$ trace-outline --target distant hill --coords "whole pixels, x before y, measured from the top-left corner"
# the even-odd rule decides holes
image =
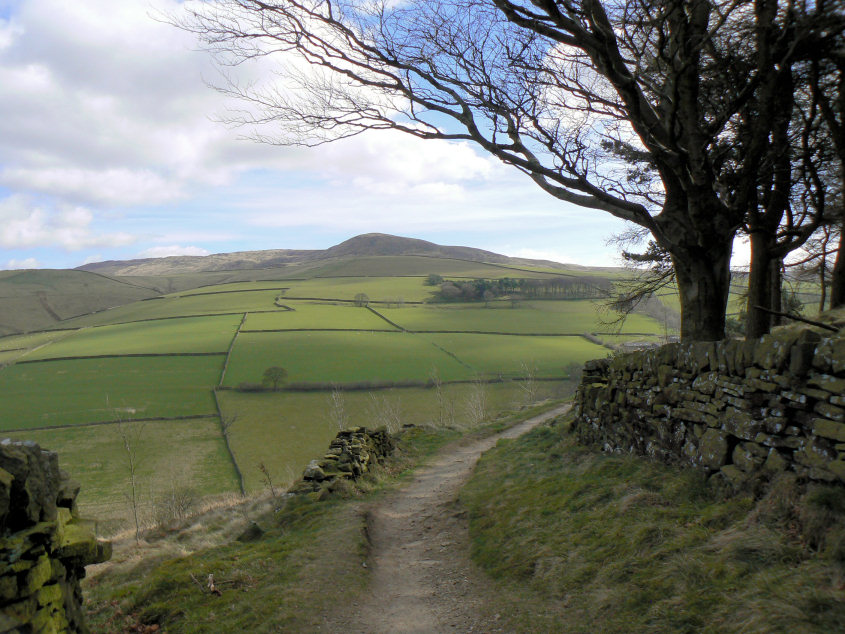
[[[47,270],[0,271],[0,336],[59,327],[63,320],[116,307],[139,300],[213,284],[317,276],[424,274],[441,271],[445,260],[453,262],[447,268],[454,271],[454,260],[482,264],[469,267],[473,275],[484,275],[484,266],[541,268],[571,274],[588,268],[575,265],[511,257],[471,247],[440,245],[423,240],[376,233],[357,236],[324,250],[303,250],[285,249],[228,253],[205,256],[182,256],[90,263],[71,270]],[[411,262],[416,258],[441,259],[439,264],[430,260]],[[396,258],[407,261],[400,265]]]
[[[370,233],[357,236],[324,250],[273,250],[238,252],[205,256],[178,256],[121,261],[108,261],[83,265],[78,270],[121,276],[149,276],[248,269],[274,268],[338,258],[377,256],[416,255],[502,264],[561,267],[560,263],[511,257],[475,248],[459,246],[444,246],[423,240],[376,233]],[[567,268],[581,268],[567,264]]]

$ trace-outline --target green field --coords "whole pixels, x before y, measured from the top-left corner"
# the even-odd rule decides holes
[[[410,333],[354,332],[282,332],[278,333],[242,333],[237,339],[231,355],[224,385],[233,387],[242,382],[260,382],[265,368],[280,365],[288,370],[288,382],[314,382],[343,383],[359,381],[427,381],[433,367],[437,367],[442,379],[446,381],[471,378],[473,372],[421,337]]]
[[[280,292],[272,290],[264,290],[257,292],[222,293],[192,296],[171,296],[139,302],[61,323],[74,327],[104,325],[167,318],[227,313],[238,313],[261,310],[284,310],[273,303]]]
[[[58,342],[45,346],[27,355],[26,360],[120,354],[154,354],[226,352],[233,336],[242,319],[241,315],[224,315],[213,317],[204,317],[131,323],[82,329]]]
[[[146,524],[151,518],[156,501],[174,487],[192,489],[199,496],[229,492],[237,489],[237,480],[220,434],[219,422],[216,417],[198,420],[130,423],[123,426],[127,436],[137,448],[137,475],[143,519]],[[129,492],[127,460],[119,428],[115,425],[98,427],[92,434],[92,428],[69,427],[65,429],[12,434],[11,438],[36,441],[43,447],[60,448],[60,466],[68,470],[82,486],[78,500],[83,515],[97,519],[102,524],[100,530],[104,533],[124,524],[130,512],[126,496]]]
[[[420,302],[430,298],[438,288],[424,285],[424,277],[341,277],[337,278],[318,278],[302,281],[291,282],[290,289],[283,296],[284,300],[299,298],[311,298],[352,300],[360,293],[367,295],[370,300],[379,302],[412,301]]]
[[[402,308],[375,308],[378,312],[405,329],[413,331],[461,331],[498,332],[528,334],[577,334],[614,330],[601,322],[594,302],[587,300],[568,301],[540,301],[524,302],[520,307],[511,308],[508,303],[497,303],[488,308],[480,307],[476,304],[440,304],[432,306],[413,306]],[[652,319],[634,313],[623,325],[622,332],[657,333],[659,325]]]
[[[342,387],[348,425],[383,425],[385,407],[395,414],[391,424],[445,422],[462,428],[472,423],[468,403],[484,393],[490,415],[543,396],[561,396],[573,365],[610,353],[579,335],[588,332],[608,332],[591,301],[523,301],[515,309],[505,300],[484,304],[425,304],[438,289],[423,283],[432,271],[449,278],[544,277],[560,273],[538,269],[535,273],[501,265],[417,256],[374,256],[305,263],[279,268],[110,278],[83,272],[58,277],[58,286],[36,301],[40,306],[64,295],[62,280],[72,282],[69,293],[82,293],[87,280],[104,280],[91,289],[116,288],[125,295],[171,293],[51,324],[57,331],[0,337],[0,430],[19,430],[14,437],[33,439],[61,454],[63,465],[83,482],[83,508],[110,521],[127,517],[118,422],[144,425],[144,482],[148,517],[158,490],[188,481],[201,495],[237,491],[239,484],[225,444],[213,394],[226,363],[225,388],[217,393],[226,421],[231,422],[230,445],[250,492],[263,486],[257,464],[263,461],[278,483],[299,474],[307,462],[320,456],[338,427],[329,414],[332,386]],[[632,315],[619,335],[607,335],[616,343],[632,338],[631,333],[662,333],[661,323],[642,315]],[[269,366],[285,367],[289,375],[280,393],[254,391]],[[26,289],[36,282],[49,291],[50,275],[0,275],[0,282]],[[349,390],[369,383],[419,386],[367,391]],[[360,292],[367,295],[375,312],[351,303]],[[434,371],[443,383],[441,400],[429,385]],[[31,302],[14,315],[25,322]],[[557,381],[524,382],[526,375]],[[320,391],[296,392],[297,383]],[[102,298],[90,305],[101,308],[110,305]],[[244,383],[253,391],[236,391]]]
[[[237,417],[230,431],[231,445],[242,470],[248,492],[259,490],[266,485],[257,466],[262,463],[267,467],[274,485],[286,484],[291,478],[300,474],[309,461],[321,457],[338,430],[331,416],[332,403],[330,393],[265,393],[254,395],[224,390],[219,397],[224,415]],[[420,388],[401,388],[382,391],[374,395],[365,391],[343,392],[342,399],[349,426],[381,427],[385,414],[384,399],[400,414],[402,424],[424,425],[440,419],[438,401],[433,390]],[[472,426],[467,407],[473,391],[480,388],[474,385],[458,384],[443,387],[447,424],[463,428]],[[501,383],[483,386],[488,412],[493,416],[518,406],[526,396],[516,383]],[[565,393],[570,384],[545,382],[538,385],[538,398],[559,397]]]
[[[392,326],[366,308],[351,306],[347,304],[320,304],[301,301],[285,301],[285,304],[294,310],[268,313],[249,313],[242,330],[336,329],[365,330],[395,330]]]
[[[95,422],[157,417],[170,417],[213,414],[215,410],[211,389],[217,383],[224,357],[220,355],[203,357],[116,358],[57,361],[13,365],[0,371],[0,390],[3,406],[0,410],[0,430],[35,428],[47,426],[68,426]]]
[[[73,331],[48,331],[29,334],[17,335],[12,335],[0,338],[0,351],[20,349],[32,349],[58,339],[69,335]]]
[[[240,291],[245,291],[256,292],[262,290],[275,290],[279,292],[289,287],[290,282],[277,280],[268,280],[269,281],[234,282],[204,286],[184,291],[178,294],[184,297],[198,295],[229,293]]]
[[[522,377],[525,373],[524,365],[536,369],[537,377],[555,377],[568,376],[568,366],[574,363],[581,365],[587,360],[606,357],[610,353],[607,349],[577,336],[553,337],[510,335],[506,336],[475,334],[430,334],[421,336],[447,350],[472,367],[479,375],[487,377]]]

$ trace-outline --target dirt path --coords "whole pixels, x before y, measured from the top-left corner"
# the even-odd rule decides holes
[[[370,527],[372,579],[371,591],[364,601],[352,607],[343,615],[326,622],[323,631],[335,632],[379,634],[499,631],[495,606],[489,603],[488,581],[469,560],[467,520],[456,502],[459,490],[469,478],[475,464],[483,452],[493,447],[500,438],[516,438],[537,425],[569,410],[568,404],[527,420],[503,433],[462,446],[447,448],[416,473],[414,480],[388,496],[372,510]]]

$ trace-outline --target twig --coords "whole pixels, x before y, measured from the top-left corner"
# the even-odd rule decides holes
[[[191,579],[199,588],[202,593],[206,593],[207,589],[201,584],[193,574],[194,573],[189,573],[189,575]]]
[[[757,305],[753,308],[775,315],[799,321],[835,332],[839,332],[839,329],[831,325],[816,321],[811,320],[795,315],[774,310]]]

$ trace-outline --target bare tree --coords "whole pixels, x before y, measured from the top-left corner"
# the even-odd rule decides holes
[[[138,450],[141,444],[144,426],[142,423],[126,423],[118,416],[116,424],[117,432],[120,439],[124,454],[129,486],[129,491],[126,495],[133,517],[135,529],[135,540],[140,543],[140,535],[141,531],[139,513],[140,499],[138,487]]]
[[[388,432],[393,433],[397,431],[401,426],[402,422],[401,407],[401,402],[399,398],[393,399],[389,399],[384,395],[378,395],[374,393],[370,393],[370,402],[367,413],[368,419],[374,422],[376,426],[385,428]]]
[[[332,389],[329,399],[329,418],[335,428],[342,431],[348,427],[348,416],[345,405],[345,401],[343,393],[339,386],[335,385]]]
[[[198,34],[223,65],[282,54],[281,85],[240,85],[234,78],[219,88],[249,104],[242,113],[234,113],[230,121],[255,127],[254,139],[274,143],[314,145],[372,130],[396,129],[420,138],[470,141],[529,176],[543,190],[563,202],[605,212],[648,229],[657,244],[671,255],[681,299],[682,338],[708,340],[723,338],[730,276],[729,263],[734,235],[758,200],[759,172],[764,161],[781,156],[785,107],[780,100],[797,55],[823,49],[807,47],[842,35],[842,19],[831,2],[796,3],[773,0],[643,0],[550,2],[514,0],[220,0],[193,6],[179,25]],[[265,123],[280,126],[269,133],[260,129]]]
[[[531,363],[521,362],[522,378],[519,385],[524,395],[526,404],[531,404],[536,401],[539,386],[537,382],[537,369],[536,364]]]
[[[262,479],[265,485],[270,492],[273,499],[275,500],[277,496],[269,470],[263,461],[260,461],[257,466],[257,468],[262,475]]]
[[[437,408],[437,416],[438,424],[442,426],[450,425],[454,424],[454,401],[445,393],[437,366],[432,366],[430,374],[430,381],[434,389]]]
[[[487,385],[477,376],[471,386],[465,402],[465,411],[467,419],[471,426],[476,426],[485,421],[488,415],[488,404]]]

